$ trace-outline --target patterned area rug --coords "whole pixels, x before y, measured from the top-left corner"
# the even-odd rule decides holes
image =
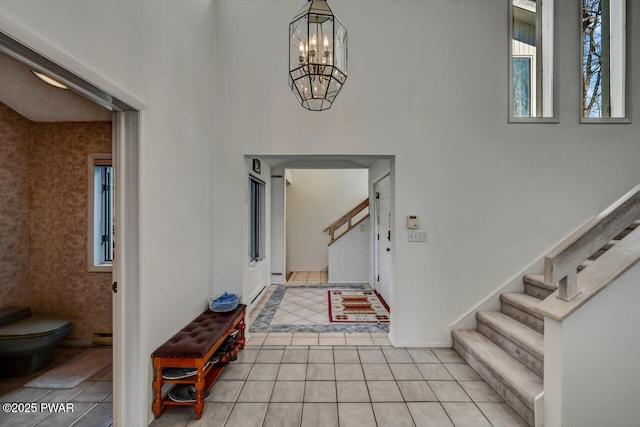
[[[389,312],[387,307],[375,291],[365,290],[361,291],[345,290],[328,290],[329,314],[330,321],[336,323],[389,323]]]

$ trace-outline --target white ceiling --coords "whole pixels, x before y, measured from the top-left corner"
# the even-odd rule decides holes
[[[72,91],[55,88],[43,82],[32,73],[30,69],[4,55],[0,54],[0,101],[21,115],[34,122],[61,122],[112,121],[112,113],[108,110]]]

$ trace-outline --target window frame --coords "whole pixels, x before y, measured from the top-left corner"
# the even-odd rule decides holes
[[[249,174],[248,200],[249,218],[249,236],[248,249],[249,265],[252,267],[263,261],[266,257],[265,251],[266,229],[266,183],[253,175]]]
[[[613,50],[611,42],[608,47],[609,55],[614,57],[614,62],[617,62],[618,66],[609,67],[609,88],[608,93],[612,93],[611,86],[611,75],[615,73],[618,77],[614,79],[616,88],[612,92],[623,92],[623,102],[615,107],[623,110],[623,115],[614,117],[605,116],[601,117],[584,117],[583,112],[583,101],[584,97],[583,90],[584,67],[583,63],[584,59],[584,45],[583,14],[584,0],[579,0],[580,4],[580,17],[579,34],[580,46],[579,53],[580,57],[579,66],[579,82],[580,86],[579,91],[580,95],[579,110],[580,123],[585,124],[630,124],[632,115],[630,95],[630,67],[628,43],[629,31],[628,32],[629,20],[629,6],[627,0],[622,0],[621,9],[617,10],[623,15],[621,19],[624,25],[620,26],[609,23],[609,31],[610,35],[613,39],[618,40],[620,44]],[[610,102],[607,106],[611,107]]]
[[[524,55],[514,53],[513,44],[514,36],[513,13],[513,0],[506,0],[509,9],[508,38],[508,123],[558,123],[558,86],[557,71],[558,67],[557,54],[557,43],[555,35],[555,19],[557,0],[542,0],[543,7],[539,15],[542,28],[542,50],[541,57],[531,64],[539,62],[542,67],[542,77],[538,81],[530,83],[532,89],[539,85],[539,91],[542,95],[542,101],[538,100],[537,90],[531,92],[531,96],[536,98],[532,105],[538,105],[543,116],[530,116],[526,117],[514,116],[513,111],[513,60]],[[537,74],[537,70],[532,68],[532,81],[533,74]]]
[[[88,154],[87,178],[88,183],[87,212],[87,267],[89,272],[113,272],[113,228],[114,202],[113,169],[112,154],[108,153]],[[104,194],[101,188],[103,184],[101,173],[95,168],[111,166],[111,184],[107,190],[108,194]],[[106,259],[107,255],[104,250],[104,244],[111,244],[111,260]],[[105,227],[111,228],[110,239],[104,242]],[[110,211],[111,221],[105,221],[105,215],[109,215]]]

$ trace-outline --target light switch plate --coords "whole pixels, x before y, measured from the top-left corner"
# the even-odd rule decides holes
[[[427,232],[423,231],[409,231],[408,234],[408,241],[411,242],[427,242]]]

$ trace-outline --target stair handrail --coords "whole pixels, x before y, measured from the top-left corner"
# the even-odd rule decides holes
[[[586,224],[562,242],[545,257],[545,263],[544,282],[550,284],[558,284],[558,298],[565,301],[570,301],[579,294],[577,275],[578,266],[612,239],[640,218],[640,185],[638,185],[595,218]]]
[[[367,198],[362,202],[339,219],[323,230],[323,232],[327,232],[330,236],[329,246],[369,216],[368,214],[356,222],[352,224],[352,220],[360,213],[365,209],[369,207],[369,199]],[[335,236],[336,231],[346,224],[348,225],[347,229],[342,233],[337,236]]]

